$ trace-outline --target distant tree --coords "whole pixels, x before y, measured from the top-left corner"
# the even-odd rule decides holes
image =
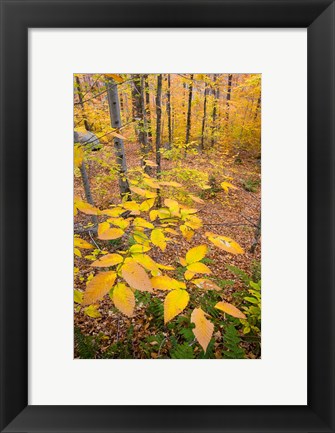
[[[230,104],[232,87],[233,74],[229,74],[228,77],[227,92],[226,99],[226,103],[225,116],[226,122],[228,125],[229,119]]]
[[[203,116],[202,121],[201,137],[200,148],[199,146],[201,152],[202,151],[204,150],[204,141],[206,122],[207,104],[208,85],[205,82],[204,95]]]
[[[258,98],[255,112],[254,116],[254,120],[255,122],[258,116],[259,110],[260,112],[261,102],[261,92]]]
[[[82,111],[82,117],[83,115],[85,129],[88,131],[92,131],[91,130],[87,117],[85,110],[83,99],[83,95],[81,85],[81,83],[78,75],[75,76],[77,90],[78,94],[79,101]]]
[[[123,140],[120,137],[114,136],[114,147],[118,169],[118,180],[121,198],[126,195],[130,196],[130,190],[128,180],[126,175],[127,173],[127,167],[126,158]],[[120,106],[117,86],[115,82],[112,78],[107,78],[107,92],[110,115],[111,123],[112,128],[120,129],[122,125],[120,111]]]
[[[156,125],[156,153],[157,175],[158,179],[160,177],[161,169],[161,117],[162,113],[161,106],[162,82],[162,74],[158,74],[157,77],[157,82],[156,105],[156,118],[157,116]]]
[[[152,130],[151,121],[150,102],[150,91],[148,78],[148,74],[145,74],[144,77],[145,100],[145,107],[147,123],[147,131],[149,143],[150,145],[152,142]]]
[[[193,84],[194,74],[190,74],[190,80],[188,96],[188,105],[187,118],[186,129],[185,148],[185,153],[188,145],[190,140],[191,122],[192,101],[193,88]]]
[[[213,87],[212,91],[214,98],[213,104],[212,119],[211,138],[211,145],[214,146],[215,142],[216,121],[217,113],[218,90],[216,83],[217,79],[217,74],[214,74],[213,77]]]
[[[168,149],[171,149],[172,147],[172,130],[171,111],[171,75],[169,74],[167,74],[167,79],[168,83],[167,90],[167,105],[166,105],[168,120]]]
[[[145,166],[144,159],[148,158],[149,149],[148,138],[148,129],[146,112],[145,91],[145,78],[143,74],[133,74],[133,97],[135,121],[137,122],[137,131],[138,139],[141,149],[141,156],[142,154],[141,162],[142,166]]]

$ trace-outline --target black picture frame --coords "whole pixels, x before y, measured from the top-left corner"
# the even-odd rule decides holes
[[[1,431],[6,432],[176,432],[334,432],[334,202],[334,32],[334,0],[328,0],[159,0],[95,0],[68,1],[56,0],[1,0],[1,253],[1,384]],[[28,406],[28,124],[27,120],[28,108],[28,28],[56,28],[141,27],[191,27],[308,28],[308,406]]]

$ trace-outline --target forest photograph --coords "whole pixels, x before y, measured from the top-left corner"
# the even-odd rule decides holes
[[[73,75],[74,178],[74,359],[244,359],[261,359],[261,73],[159,73],[145,74],[113,73],[77,73]]]

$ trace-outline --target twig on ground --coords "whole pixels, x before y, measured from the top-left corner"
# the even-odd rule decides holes
[[[90,237],[92,241],[99,251],[101,251],[100,247],[98,245],[94,239],[92,235],[92,231],[90,229],[88,232]]]

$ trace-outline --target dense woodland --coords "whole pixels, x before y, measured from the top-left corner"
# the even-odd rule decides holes
[[[187,359],[254,359],[261,356],[261,76],[257,74],[75,74],[74,80],[74,358]]]

